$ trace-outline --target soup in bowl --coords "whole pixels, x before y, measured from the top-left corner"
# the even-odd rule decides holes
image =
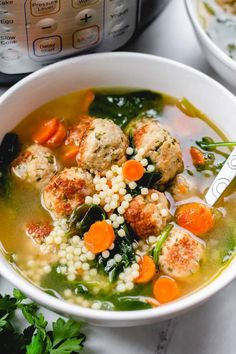
[[[88,319],[97,324],[127,325],[149,323],[168,317],[203,300],[225,284],[235,275],[227,270],[232,267],[236,240],[234,229],[235,194],[233,185],[213,209],[205,203],[204,195],[230,152],[228,132],[222,129],[222,116],[228,113],[230,121],[236,106],[234,97],[217,83],[193,70],[166,60],[143,55],[119,54],[104,54],[69,60],[52,66],[27,78],[10,90],[1,101],[2,114],[6,115],[3,124],[1,151],[1,238],[3,253],[8,263],[2,259],[2,273],[18,287],[39,302],[60,312]],[[223,102],[216,111],[213,103],[217,94]],[[17,112],[11,104],[28,100],[28,105],[21,105]],[[209,101],[204,100],[204,90],[209,93]],[[136,74],[129,74],[131,62]],[[158,73],[155,80],[152,72]],[[191,83],[186,91],[186,82]],[[44,81],[49,74],[50,80]]]

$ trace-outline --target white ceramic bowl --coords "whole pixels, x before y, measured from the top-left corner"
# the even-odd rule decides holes
[[[190,18],[197,37],[206,57],[210,64],[217,73],[227,82],[234,88],[236,89],[236,62],[232,59],[217,46],[209,37],[206,33],[199,20],[197,8],[197,4],[198,0],[185,0],[187,11]]]
[[[215,81],[203,74],[191,68],[169,60],[148,55],[125,53],[107,53],[105,54],[94,54],[70,59],[47,67],[25,78],[0,97],[0,138],[7,132],[15,127],[24,117],[37,108],[48,101],[73,91],[91,87],[103,87],[126,86],[136,88],[142,88],[160,91],[178,97],[186,96],[190,101],[206,114],[232,139],[236,139],[235,123],[236,111],[236,98],[228,91]],[[59,313],[78,319],[84,319],[90,323],[103,326],[133,326],[153,323],[173,317],[196,306],[206,300],[232,280],[236,274],[236,258],[222,273],[219,277],[200,290],[186,297],[156,309],[131,312],[109,312],[92,310],[69,304],[50,296],[28,282],[18,274],[0,254],[0,273],[22,291],[30,298],[43,305]]]

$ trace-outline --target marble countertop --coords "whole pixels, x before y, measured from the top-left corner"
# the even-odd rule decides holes
[[[200,307],[188,313],[170,321],[151,326],[119,329],[115,328],[103,328],[87,326],[84,330],[88,338],[83,354],[181,354],[236,354],[236,337],[235,333],[236,323],[234,316],[236,312],[236,280]],[[184,7],[183,0],[173,0],[160,16],[133,42],[126,46],[125,50],[148,53],[171,58],[191,66],[205,73],[222,82],[209,66],[204,57],[195,37]],[[0,293],[11,293],[12,285],[1,277],[0,282]],[[52,319],[56,316],[49,311],[45,311],[48,319]],[[0,87],[0,94],[6,90]]]

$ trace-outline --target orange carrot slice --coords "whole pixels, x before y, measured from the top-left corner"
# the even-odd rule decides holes
[[[207,232],[214,227],[214,218],[211,209],[205,205],[200,203],[189,203],[183,205],[178,208],[175,215],[177,224],[186,229],[197,235],[201,235]]]
[[[79,147],[75,146],[70,146],[70,147],[66,152],[64,155],[63,159],[65,162],[66,163],[72,163],[74,162],[77,155],[79,151]]]
[[[132,181],[136,181],[140,180],[143,176],[145,171],[144,168],[140,162],[135,160],[127,160],[123,165],[122,169],[123,175],[127,180]]]
[[[43,144],[55,134],[58,129],[60,123],[58,118],[54,118],[44,123],[33,136],[33,141],[38,144]]]
[[[155,264],[151,257],[147,256],[143,256],[145,257],[142,257],[139,263],[139,277],[134,280],[136,284],[143,284],[147,283],[152,279],[155,274],[156,270]]]
[[[96,222],[90,227],[89,231],[85,234],[84,239],[85,245],[89,251],[90,251],[95,254],[100,253],[106,250],[111,246],[115,239],[115,234],[112,226],[110,225],[104,220],[105,221],[100,221]]]
[[[204,155],[199,149],[195,147],[191,147],[190,150],[191,157],[194,165],[203,165],[205,163],[205,159]]]
[[[60,146],[64,140],[66,136],[67,132],[66,129],[62,123],[59,123],[59,126],[56,132],[46,141],[45,145],[46,145],[51,148],[56,148]]]
[[[155,281],[153,288],[153,292],[155,299],[161,303],[166,303],[174,300],[179,297],[179,289],[177,284],[175,280],[169,277],[165,276],[161,276],[160,278]]]

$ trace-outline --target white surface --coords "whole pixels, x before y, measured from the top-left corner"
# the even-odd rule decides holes
[[[199,42],[201,45],[209,62],[219,75],[227,81],[230,85],[236,89],[236,62],[233,60],[216,45],[209,37],[201,25],[198,16],[198,0],[185,0],[186,5]]]
[[[160,354],[164,353],[171,354],[235,354],[235,349],[236,343],[234,314],[236,311],[235,295],[236,291],[236,280],[233,283],[199,308],[175,320],[169,328],[169,334],[173,332],[166,350],[162,350],[162,345],[165,341],[161,333],[161,328],[166,328],[170,323],[165,323],[154,326],[148,327],[129,329],[106,329],[90,327],[86,331],[89,337],[84,354],[119,354],[123,353],[128,354]],[[183,0],[174,0],[162,14],[137,40],[127,47],[128,50],[138,51],[148,53],[157,54],[174,59],[192,66],[218,79],[217,75],[213,71],[207,63],[194,36],[191,25],[188,20],[183,4]],[[7,282],[1,279],[0,282],[0,288],[3,293],[5,290],[10,291],[11,287]],[[0,92],[4,92],[3,88]]]

